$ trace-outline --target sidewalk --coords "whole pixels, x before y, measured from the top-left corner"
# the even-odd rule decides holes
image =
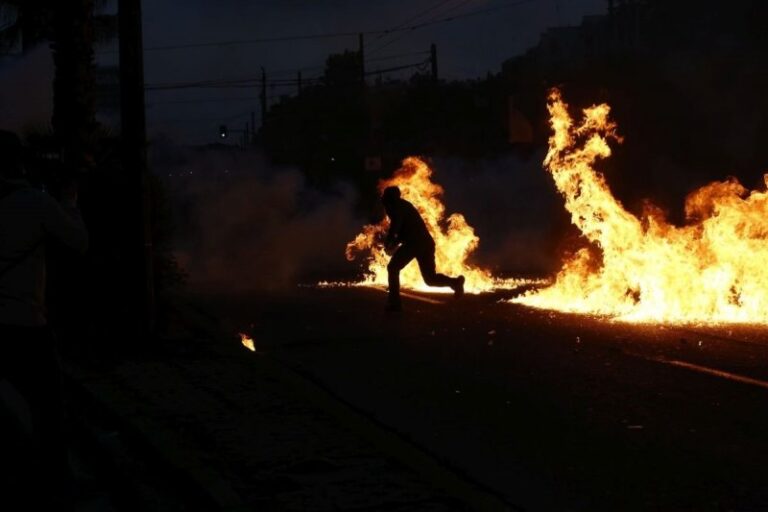
[[[248,352],[235,338],[215,341],[211,338],[167,341],[153,354],[105,364],[68,365],[67,370],[74,387],[120,423],[120,431],[133,438],[132,445],[141,444],[166,466],[160,473],[203,510],[365,511],[370,510],[406,511],[505,510],[505,506],[493,496],[469,484],[406,441],[346,406],[315,385],[265,355]]]

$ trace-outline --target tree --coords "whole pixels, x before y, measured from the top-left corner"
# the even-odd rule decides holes
[[[332,87],[343,87],[347,88],[359,84],[362,71],[360,67],[360,53],[347,50],[343,53],[330,55],[326,61],[324,76],[324,80],[326,84]]]
[[[18,47],[24,53],[41,43],[49,40],[53,53],[55,76],[53,85],[54,109],[51,123],[61,154],[61,159],[66,173],[85,172],[93,165],[93,144],[97,128],[95,117],[94,42],[115,36],[116,30],[115,16],[95,15],[96,10],[105,0],[0,0],[0,47],[7,51]]]
[[[42,0],[9,0],[0,2],[0,22],[2,26],[0,33],[0,44],[4,53],[19,47],[22,53],[26,53],[42,41],[49,39],[52,31],[52,8],[53,2]]]

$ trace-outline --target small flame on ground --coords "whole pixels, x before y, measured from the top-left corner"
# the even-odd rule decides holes
[[[241,340],[242,345],[244,346],[251,351],[254,352],[256,351],[255,345],[253,339],[247,335],[243,333],[239,333]]]
[[[768,204],[768,192],[749,191],[734,178],[709,184],[689,194],[685,201],[686,224],[679,227],[669,223],[659,208],[650,205],[639,218],[629,212],[612,194],[603,175],[594,168],[595,162],[611,155],[610,141],[622,142],[616,133],[616,125],[609,118],[610,106],[603,104],[584,109],[581,124],[575,124],[558,90],[552,90],[548,105],[552,130],[548,153],[544,162],[564,200],[572,222],[590,243],[565,262],[553,285],[521,296],[511,301],[536,307],[570,312],[595,314],[632,322],[656,322],[686,324],[749,323],[768,324]]]
[[[487,292],[496,289],[513,289],[539,282],[523,279],[503,279],[492,276],[488,271],[468,263],[468,259],[478,246],[479,238],[461,213],[454,213],[446,217],[446,210],[442,200],[444,189],[432,180],[433,171],[424,160],[411,156],[402,162],[402,167],[395,172],[392,178],[380,181],[378,187],[380,194],[388,186],[400,187],[402,198],[412,203],[420,213],[435,242],[436,271],[451,276],[463,275],[465,279],[465,291],[469,293]],[[366,253],[367,268],[363,280],[355,284],[365,286],[388,286],[387,266],[390,256],[384,251],[383,239],[389,227],[389,222],[386,218],[378,224],[364,226],[363,231],[347,245],[346,254],[348,260],[353,260],[357,253]],[[403,288],[421,291],[451,293],[449,288],[431,288],[424,283],[417,264],[414,260],[401,271],[400,280]]]

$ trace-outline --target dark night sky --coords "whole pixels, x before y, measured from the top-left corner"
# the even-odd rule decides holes
[[[155,0],[144,3],[145,47],[199,42],[235,40],[292,35],[363,31],[394,27],[410,20],[414,23],[510,4],[510,0],[216,0]],[[577,24],[584,15],[605,12],[605,0],[534,0],[529,3],[414,31],[381,37],[366,36],[367,58],[378,58],[424,50],[433,42],[438,46],[441,77],[448,79],[472,78],[498,71],[503,60],[522,52],[536,43],[541,32],[549,26]],[[303,69],[304,77],[320,75],[327,54],[357,48],[357,37],[146,52],[146,83],[155,83],[253,77],[258,75],[263,65],[271,77],[295,78],[297,69]],[[220,119],[239,129],[248,119],[246,112],[258,109],[257,89],[204,89],[147,93],[150,133],[165,132],[183,142],[201,143],[215,141]],[[385,68],[421,60],[421,56],[371,62],[368,68]],[[269,90],[270,96],[293,93],[293,89]],[[205,101],[197,103],[172,103],[168,102],[227,98],[223,101]],[[414,17],[431,8],[422,17]]]
[[[454,16],[477,10],[509,6],[492,12],[411,31],[383,36],[366,35],[367,58],[374,59],[427,50],[433,41],[438,47],[441,79],[464,79],[484,76],[488,71],[497,72],[503,61],[535,45],[542,31],[551,26],[578,24],[584,15],[604,13],[606,0],[534,0],[514,6],[514,0],[144,0],[144,48],[160,46],[286,36],[379,30]],[[358,48],[357,36],[338,38],[145,52],[145,79],[148,84],[210,80],[226,80],[259,76],[261,66],[265,67],[270,78],[295,78],[297,69],[303,69],[303,77],[320,76],[327,54]],[[227,123],[232,129],[243,127],[250,111],[258,111],[258,90],[217,88],[147,92],[149,135],[164,133],[184,145],[217,141],[218,124]],[[18,82],[34,74],[31,70],[13,71],[0,65],[0,102],[18,109]],[[370,70],[412,63],[427,56],[410,56],[367,63]],[[39,89],[48,91],[51,69],[39,71]],[[102,49],[97,61],[108,64],[116,61],[116,55]],[[46,56],[33,56],[26,67],[45,67]],[[280,94],[295,92],[290,89],[271,89],[268,93],[274,102]],[[35,101],[37,119],[41,102]]]

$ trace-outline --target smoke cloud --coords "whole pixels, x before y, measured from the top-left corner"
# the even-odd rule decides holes
[[[551,178],[542,165],[545,152],[541,150],[527,158],[511,155],[497,159],[477,160],[466,160],[450,158],[435,158],[431,162],[435,170],[435,180],[445,188],[445,202],[448,212],[461,212],[480,237],[480,245],[474,256],[474,262],[498,275],[548,275],[559,267],[562,250],[560,246],[569,228],[569,223]]]
[[[258,153],[219,148],[199,149],[181,148],[160,142],[155,144],[152,153],[153,168],[167,185],[176,226],[175,255],[189,275],[189,284],[196,289],[219,291],[275,291],[324,280],[351,280],[360,276],[362,262],[348,262],[344,256],[345,245],[369,222],[365,215],[355,211],[356,194],[348,187],[342,186],[330,191],[319,191],[309,186],[298,169],[273,167]],[[480,237],[480,246],[472,261],[500,276],[548,274],[557,269],[560,262],[559,243],[568,224],[562,211],[562,203],[541,163],[543,155],[538,153],[526,160],[511,156],[500,159],[472,161],[442,158],[433,159],[434,180],[445,188],[444,199],[448,213],[461,212]]]
[[[166,148],[155,152],[154,168],[167,184],[176,225],[175,256],[189,275],[189,284],[196,289],[238,291],[286,289],[301,284],[326,279],[351,279],[356,270],[344,258],[344,246],[364,222],[353,214],[354,194],[344,186],[329,192],[321,192],[308,187],[300,172],[292,168],[273,168],[257,153],[220,149],[198,150]]]

